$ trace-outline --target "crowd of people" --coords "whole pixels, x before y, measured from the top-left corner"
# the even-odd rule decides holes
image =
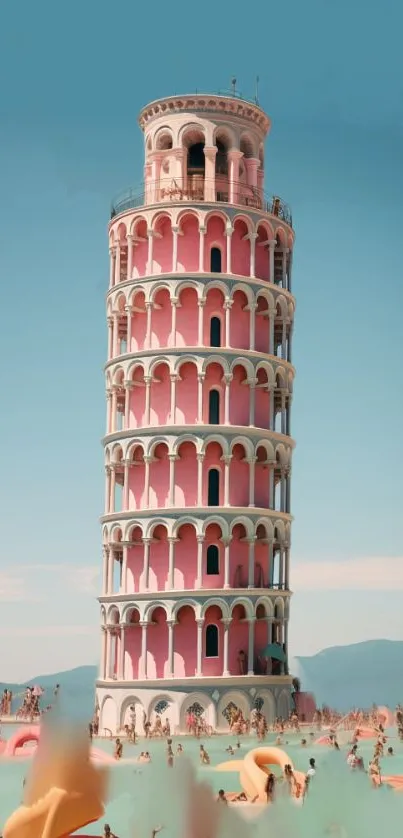
[[[9,721],[14,720],[33,722],[39,719],[39,717],[48,711],[52,708],[52,704],[42,705],[41,700],[45,694],[45,691],[40,685],[26,687],[23,692],[15,694],[9,689],[4,689],[0,699],[0,721]],[[61,685],[56,684],[53,693],[54,702],[56,703]]]

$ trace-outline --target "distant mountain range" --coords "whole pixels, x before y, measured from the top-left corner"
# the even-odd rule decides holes
[[[373,703],[384,704],[392,708],[403,701],[403,641],[392,641],[379,639],[348,646],[333,647],[326,649],[311,657],[294,657],[292,672],[300,678],[302,690],[314,693],[318,704],[327,704],[338,710],[347,710],[353,706],[369,707]],[[55,685],[59,682],[62,705],[71,713],[88,719],[92,713],[94,704],[94,685],[98,670],[97,666],[83,666],[74,669],[45,676],[40,675],[22,684],[0,684],[0,691],[7,687],[15,694],[23,692],[24,686],[38,684],[46,690],[45,699],[51,704]]]
[[[348,710],[351,706],[368,707],[375,703],[393,708],[399,703],[403,703],[403,641],[394,641],[378,639],[347,646],[333,647],[326,649],[311,657],[296,657],[298,674],[301,680],[301,689],[315,693],[317,704],[326,704],[340,710]]]

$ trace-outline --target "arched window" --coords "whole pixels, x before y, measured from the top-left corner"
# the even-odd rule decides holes
[[[212,247],[210,254],[210,272],[218,273],[222,273],[222,263],[221,252],[220,248],[216,247]]]
[[[217,545],[209,545],[207,549],[207,556],[206,571],[207,575],[219,575],[219,549]]]
[[[208,477],[208,506],[219,506],[219,480],[220,474],[218,469],[213,468],[209,470]]]
[[[188,173],[196,173],[203,172],[204,174],[205,166],[204,142],[197,142],[190,146],[188,150],[188,160],[187,167]]]
[[[221,322],[220,318],[216,317],[212,317],[210,323],[210,347],[221,347]]]
[[[209,624],[206,629],[206,642],[205,657],[207,658],[218,657],[219,651],[218,653],[219,640],[218,627],[213,624]]]
[[[220,424],[220,394],[218,390],[212,389],[209,393],[209,424]]]

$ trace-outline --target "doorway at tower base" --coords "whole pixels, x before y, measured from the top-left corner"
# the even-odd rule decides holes
[[[291,677],[289,684],[256,686],[239,683],[236,678],[231,678],[231,686],[225,685],[195,686],[194,690],[177,687],[164,689],[162,684],[160,689],[138,687],[135,683],[122,686],[113,682],[107,685],[97,685],[96,692],[100,710],[99,717],[99,735],[109,736],[123,733],[126,725],[130,727],[135,713],[135,725],[137,735],[144,736],[144,724],[149,721],[152,731],[158,716],[163,727],[168,723],[172,735],[188,733],[191,716],[199,717],[202,728],[208,733],[229,733],[229,722],[235,711],[240,710],[245,719],[249,719],[253,710],[260,710],[266,717],[269,724],[277,717],[287,718],[292,707],[291,688]]]

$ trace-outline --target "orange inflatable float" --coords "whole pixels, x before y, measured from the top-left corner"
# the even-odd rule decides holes
[[[96,821],[103,816],[105,809],[107,778],[105,770],[96,769],[90,760],[88,740],[70,742],[68,738],[59,736],[39,745],[24,792],[24,803],[10,816],[3,829],[3,838],[31,838],[36,835],[46,838],[62,838]]]
[[[236,760],[228,761],[217,766],[215,770],[220,771],[238,771],[242,789],[249,801],[253,801],[263,803],[267,803],[266,784],[270,766],[278,766],[283,773],[286,765],[290,765],[297,784],[303,792],[305,785],[305,775],[301,772],[296,771],[293,767],[292,762],[286,753],[282,749],[275,747],[259,747],[248,752],[245,756],[243,760]]]
[[[6,741],[0,741],[0,757],[7,758],[29,758],[35,755],[40,738],[40,725],[31,725],[19,729]],[[91,759],[97,762],[109,763],[110,764],[115,763],[115,759],[110,755],[100,749],[92,747],[90,751],[90,755]]]

